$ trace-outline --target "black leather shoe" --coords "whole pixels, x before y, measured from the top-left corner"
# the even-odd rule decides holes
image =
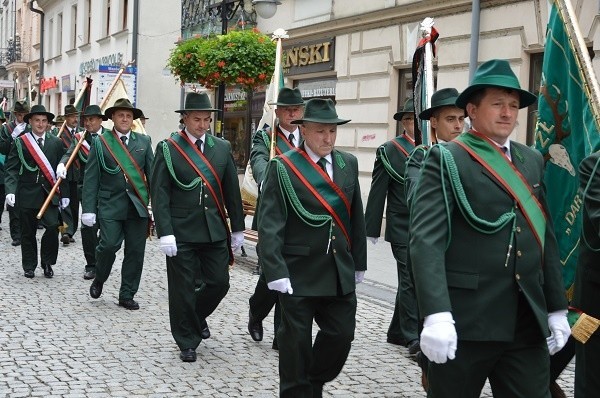
[[[253,317],[251,311],[249,311],[248,331],[251,337],[254,341],[262,341],[263,337],[263,329],[262,322],[260,321],[256,321]]]
[[[52,278],[54,274],[53,270],[51,266],[52,265],[46,265],[42,264],[41,266],[43,270],[45,278]]]
[[[193,348],[189,348],[187,349],[181,350],[180,355],[180,359],[184,362],[195,362],[197,358],[196,352]]]
[[[91,270],[93,271],[85,271],[84,275],[84,279],[86,280],[90,280],[95,278],[95,271]]]
[[[387,339],[387,343],[393,344],[396,345],[400,345],[404,346],[405,344],[405,343],[400,337],[392,336],[388,336]]]
[[[34,278],[35,274],[33,270],[27,270],[25,271],[24,272],[24,276],[28,278]]]
[[[95,299],[99,298],[102,292],[103,284],[97,280],[95,278],[90,287],[89,293],[90,291],[90,296]]]
[[[14,239],[11,244],[13,246],[19,246],[21,245],[21,241],[18,239]]]
[[[407,346],[409,355],[414,356],[420,351],[420,346],[419,339],[415,339],[410,342],[409,342]]]
[[[206,320],[204,320],[201,326],[201,335],[202,339],[206,339],[210,338],[211,334],[208,326]]]
[[[75,243],[75,239],[71,236],[69,236],[69,242],[71,243]]]
[[[132,299],[129,299],[125,300],[119,300],[119,306],[121,306],[129,310],[137,310],[140,308],[138,303],[134,300]]]
[[[69,245],[70,243],[70,239],[68,234],[67,233],[63,233],[65,234],[62,234],[61,241],[63,244],[64,245]]]
[[[277,338],[274,338],[272,345],[272,349],[277,350],[278,350],[278,345]]]

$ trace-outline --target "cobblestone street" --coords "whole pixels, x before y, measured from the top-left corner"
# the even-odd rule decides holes
[[[207,321],[212,334],[210,339],[203,341],[198,349],[198,362],[183,363],[170,333],[169,326],[165,262],[156,238],[147,242],[145,264],[141,286],[136,298],[142,308],[138,311],[129,311],[117,306],[121,253],[99,300],[89,297],[90,282],[82,278],[84,265],[79,233],[75,234],[76,243],[60,249],[54,279],[45,279],[39,266],[34,279],[24,278],[20,262],[20,248],[10,246],[6,212],[0,233],[3,279],[0,291],[0,397],[191,397],[274,397],[278,391],[277,352],[270,348],[273,335],[272,316],[265,320],[265,339],[259,343],[252,341],[246,330],[249,299],[257,278],[253,273],[256,256],[253,247],[247,246],[249,257],[241,260],[231,271],[231,289],[221,305]],[[386,332],[392,313],[392,303],[367,294],[359,291],[356,338],[342,375],[325,387],[325,396],[346,397],[424,397],[420,382],[420,371],[415,362],[408,358],[407,350],[385,343]],[[561,382],[572,397],[573,369],[569,369]],[[365,288],[378,289],[377,285],[366,280]],[[386,250],[384,245],[370,246],[370,250]],[[484,396],[491,396],[488,389]]]

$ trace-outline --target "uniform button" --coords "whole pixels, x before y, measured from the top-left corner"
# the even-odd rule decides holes
[[[521,257],[522,255],[521,251],[519,249],[516,253],[517,257]]]
[[[336,249],[333,249],[333,252],[334,254],[337,253]]]
[[[332,227],[335,227],[336,226],[335,223],[332,223]]]
[[[334,236],[333,235],[331,239],[334,240],[337,238]]]
[[[205,210],[208,210],[208,207],[205,207]]]
[[[208,198],[208,196],[209,195],[205,194],[205,198]]]
[[[516,232],[519,233],[521,232],[521,228],[517,226],[516,228]]]
[[[520,280],[520,275],[518,274],[515,275],[516,280]]]

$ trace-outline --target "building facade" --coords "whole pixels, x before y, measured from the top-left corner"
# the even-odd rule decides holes
[[[271,32],[278,28],[287,29],[290,38],[284,42],[286,70],[286,85],[300,88],[306,97],[327,97],[335,99],[339,115],[353,121],[338,128],[337,146],[358,156],[363,196],[367,196],[376,147],[395,136],[399,131],[399,126],[392,118],[411,94],[411,66],[413,53],[420,38],[419,24],[426,17],[433,17],[439,34],[434,68],[437,89],[454,87],[461,91],[468,86],[471,49],[472,1],[454,0],[430,1],[392,0],[374,0],[369,2],[358,0],[337,1],[329,0],[289,0],[282,2],[273,18],[257,21],[261,31]],[[508,59],[523,88],[538,93],[549,6],[546,1],[481,0],[478,18],[480,24],[477,59],[479,63],[495,58]],[[582,33],[590,50],[597,50],[599,30],[598,1],[573,1]],[[535,123],[535,105],[520,111],[517,129],[511,138],[522,143],[533,144]],[[595,71],[600,72],[600,60],[593,59]]]
[[[39,97],[36,102],[43,104],[49,111],[58,115],[63,113],[64,106],[75,101],[87,77],[92,78],[91,103],[101,104],[106,95],[119,68],[127,64],[131,65],[123,75],[128,97],[149,119],[146,125],[146,131],[156,141],[166,136],[177,127],[178,120],[173,110],[179,107],[180,87],[165,68],[170,49],[179,36],[180,9],[171,7],[168,2],[153,0],[109,0],[103,1],[81,0],[39,0],[34,2],[43,15],[43,34],[39,34],[39,21],[37,32],[38,63],[41,54],[43,67],[39,81]]]

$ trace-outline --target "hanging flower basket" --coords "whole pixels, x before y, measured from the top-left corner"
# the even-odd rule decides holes
[[[177,76],[182,85],[186,83],[198,83],[207,88],[212,88],[222,83],[229,85],[238,85],[250,89],[267,84],[270,80],[274,70],[276,48],[276,44],[267,36],[254,29],[250,30],[237,30],[231,31],[224,35],[214,35],[206,37],[196,37],[180,42],[172,51],[168,61],[168,66],[173,74]]]

